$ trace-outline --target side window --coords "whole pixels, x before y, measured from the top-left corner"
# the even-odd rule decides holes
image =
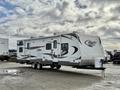
[[[53,48],[57,48],[57,40],[54,40],[53,43]]]
[[[69,48],[68,43],[62,43],[61,46],[61,52],[62,50],[61,54],[63,55],[66,55],[68,52]]]
[[[27,49],[31,48],[30,47],[30,43],[27,43]]]
[[[19,47],[19,52],[23,53],[21,52],[23,52],[23,47]]]
[[[68,47],[68,43],[62,43],[61,46],[61,50],[68,50],[69,48]]]
[[[23,41],[18,41],[17,45],[19,46],[23,45]]]
[[[46,50],[51,50],[51,45],[52,47],[51,43],[47,43],[46,46]]]

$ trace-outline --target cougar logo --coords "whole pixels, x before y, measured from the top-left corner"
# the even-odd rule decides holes
[[[97,41],[94,41],[86,40],[85,43],[87,46],[91,47],[95,46],[96,42]]]

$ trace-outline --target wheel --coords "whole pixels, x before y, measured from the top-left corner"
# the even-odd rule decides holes
[[[60,69],[61,67],[61,65],[57,65],[56,68],[56,69]]]
[[[115,60],[114,62],[113,60],[113,64],[116,64]]]
[[[51,66],[50,64],[51,69],[54,69],[55,67],[56,66],[52,64]]]
[[[118,61],[116,61],[116,64],[118,64]]]
[[[42,64],[37,63],[37,69],[41,70],[42,68]]]
[[[2,58],[1,61],[4,61]]]
[[[36,69],[37,68],[37,64],[33,63],[32,66],[33,69]]]

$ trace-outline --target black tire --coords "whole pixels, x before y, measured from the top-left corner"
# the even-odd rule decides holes
[[[33,69],[36,69],[37,68],[37,64],[33,63],[32,66]]]
[[[56,68],[58,71],[61,67],[61,65],[57,65]]]
[[[115,61],[113,61],[113,64],[117,64],[117,62]]]
[[[38,63],[37,64],[37,68],[38,70],[42,70],[42,64]]]
[[[1,61],[4,61],[2,58]]]
[[[116,64],[118,64],[118,61],[116,61]]]
[[[115,64],[115,61],[113,61],[113,64]]]
[[[55,65],[51,64],[53,65],[50,65],[50,68],[53,69],[55,68]]]

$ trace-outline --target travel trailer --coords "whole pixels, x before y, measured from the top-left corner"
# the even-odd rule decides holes
[[[4,60],[8,60],[9,58],[8,48],[9,49],[8,39],[2,38],[0,38],[0,60],[3,61]]]
[[[69,33],[63,34],[55,35],[47,37],[31,38],[32,39],[19,40],[17,43],[17,62],[23,64],[31,64],[33,68],[38,69],[42,69],[43,66],[50,66],[52,69],[57,68],[55,69],[60,69],[61,65],[71,66],[75,68],[86,68],[99,69],[103,69],[103,65],[102,60],[104,60],[104,53],[100,37],[96,36],[86,35],[81,34],[78,32],[71,32],[73,33]]]

